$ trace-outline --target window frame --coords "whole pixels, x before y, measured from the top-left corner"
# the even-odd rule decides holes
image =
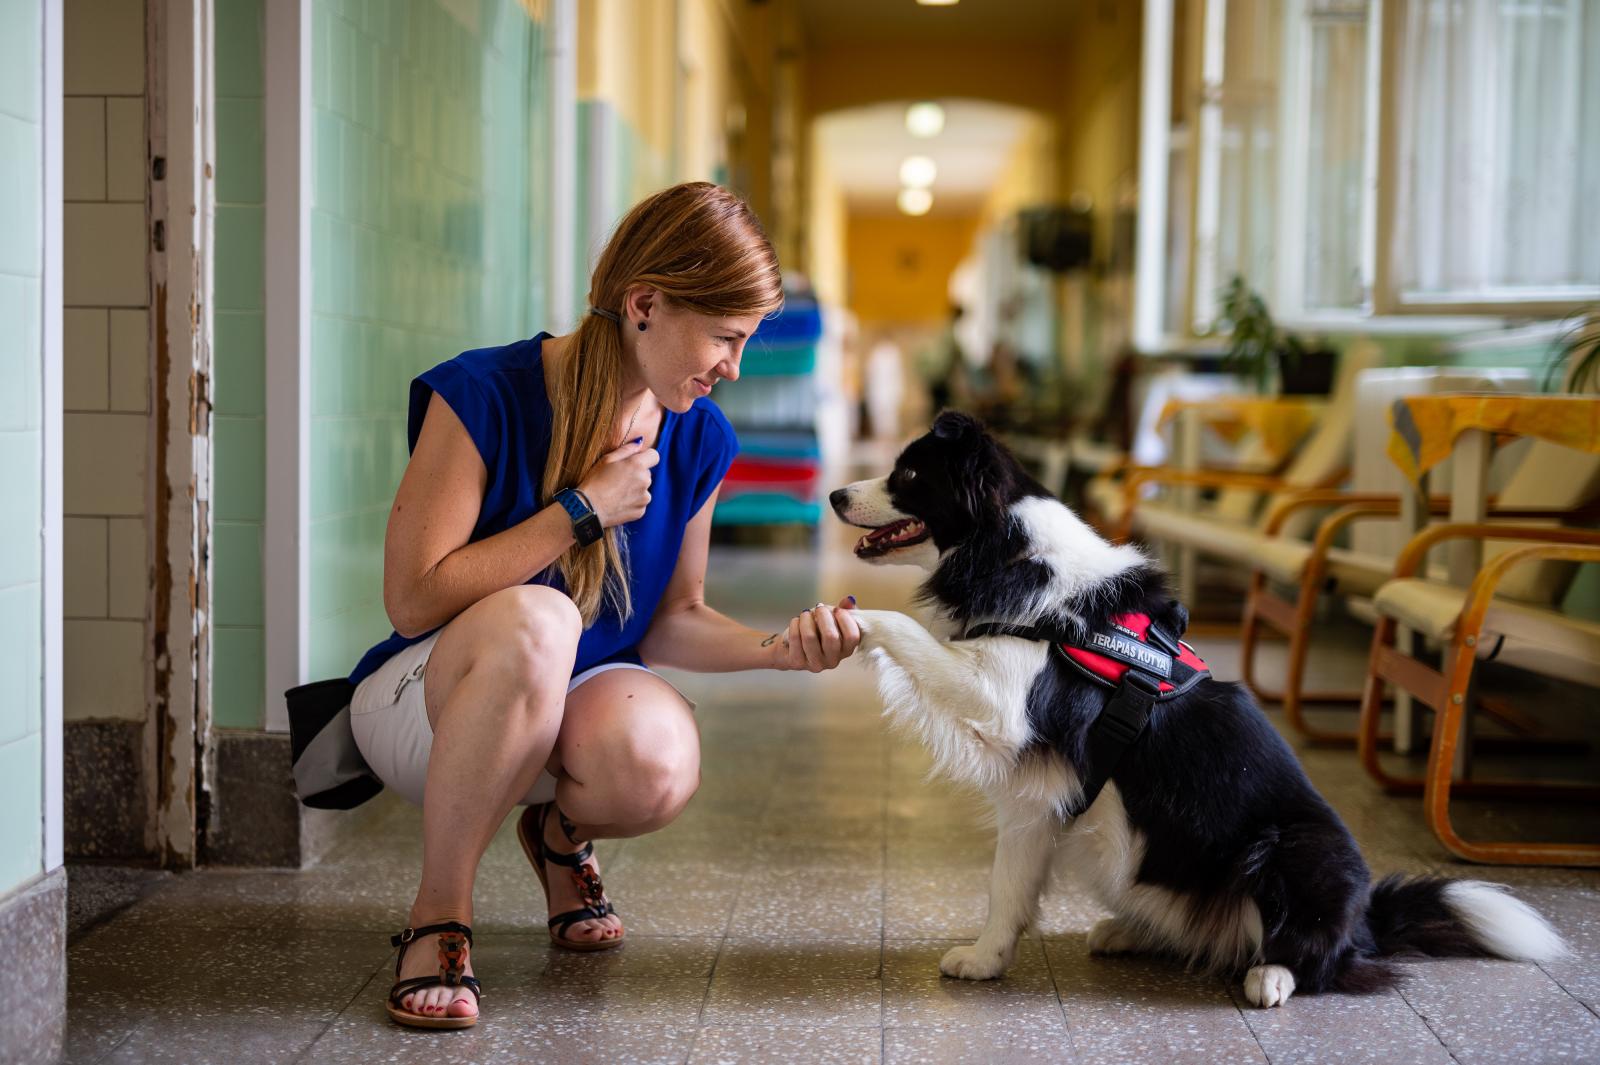
[[[1286,0],[1280,85],[1279,152],[1275,188],[1278,255],[1271,276],[1252,280],[1266,294],[1281,324],[1299,330],[1420,333],[1492,328],[1512,319],[1563,317],[1593,304],[1600,296],[1600,285],[1554,289],[1520,289],[1489,300],[1479,293],[1443,298],[1407,296],[1396,282],[1400,246],[1379,236],[1393,233],[1397,207],[1399,114],[1383,102],[1395,98],[1399,79],[1400,31],[1407,0],[1368,0],[1361,213],[1358,223],[1363,304],[1350,308],[1307,308],[1304,293],[1309,130],[1311,26],[1305,0]],[[1228,0],[1192,0],[1183,37],[1192,61],[1176,64],[1175,0],[1145,0],[1140,138],[1140,182],[1133,332],[1135,350],[1152,355],[1190,348],[1206,337],[1195,295],[1215,273],[1220,220],[1214,173],[1207,181],[1208,159],[1213,169],[1220,156],[1221,113],[1214,91],[1225,80],[1224,46]],[[1166,329],[1169,266],[1166,253],[1174,90],[1190,133],[1189,214],[1185,259],[1174,276],[1182,278],[1181,315]],[[1189,85],[1173,86],[1177,70],[1190,72]]]

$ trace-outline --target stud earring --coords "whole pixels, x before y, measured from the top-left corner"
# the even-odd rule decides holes
[[[647,323],[641,320],[637,325],[638,330],[642,332],[646,331],[647,327]]]

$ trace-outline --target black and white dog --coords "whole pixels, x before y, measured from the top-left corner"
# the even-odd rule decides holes
[[[1538,961],[1565,953],[1563,940],[1535,911],[1493,884],[1426,877],[1390,877],[1374,885],[1354,839],[1242,685],[1215,681],[1201,668],[1158,700],[1146,699],[1143,731],[1111,756],[1098,741],[1096,721],[1116,696],[1053,643],[1094,647],[1165,631],[1170,652],[1196,662],[1186,645],[1176,645],[1187,618],[1168,596],[1164,575],[1131,546],[1110,545],[1040,486],[973,418],[949,411],[901,453],[890,475],[833,491],[829,502],[846,523],[871,530],[856,543],[856,555],[873,563],[915,563],[930,572],[920,596],[932,608],[934,632],[899,612],[863,610],[856,613],[887,716],[926,743],[940,772],[981,789],[996,810],[998,830],[987,921],[977,942],[948,951],[940,963],[945,975],[976,980],[1000,977],[1012,961],[1018,936],[1034,918],[1055,851],[1113,916],[1099,922],[1087,937],[1092,953],[1153,952],[1174,955],[1194,966],[1244,975],[1244,994],[1255,1006],[1280,1006],[1297,990],[1370,992],[1394,985],[1398,972],[1385,956],[1403,953],[1491,956]]]

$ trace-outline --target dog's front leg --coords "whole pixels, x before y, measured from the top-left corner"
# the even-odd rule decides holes
[[[992,870],[989,907],[986,923],[976,943],[953,948],[941,959],[940,968],[945,975],[970,980],[985,980],[1000,977],[1013,962],[1018,937],[1036,917],[1038,903],[1049,868],[1056,825],[1053,816],[1045,813],[1029,814],[1026,819],[1011,820],[1002,812],[997,838],[995,862]]]
[[[1027,692],[1043,655],[1042,645],[1006,637],[950,642],[939,639],[911,617],[893,611],[857,610],[855,615],[863,635],[861,646],[880,673],[880,692],[893,707],[909,701],[922,709],[963,709],[984,739],[1014,750],[1020,749]]]

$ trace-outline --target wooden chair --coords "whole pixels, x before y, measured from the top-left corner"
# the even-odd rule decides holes
[[[1369,599],[1391,578],[1394,561],[1390,558],[1337,546],[1344,531],[1358,522],[1399,520],[1401,499],[1395,495],[1324,490],[1301,492],[1277,505],[1248,553],[1254,564],[1241,630],[1241,670],[1243,678],[1261,697],[1281,702],[1289,725],[1314,742],[1348,744],[1355,741],[1354,731],[1320,728],[1305,718],[1304,705],[1321,703],[1359,703],[1362,691],[1302,691],[1319,598],[1326,593]],[[1600,456],[1583,454],[1542,441],[1535,441],[1488,510],[1488,516],[1501,520],[1581,522],[1600,516]],[[1256,656],[1263,627],[1288,637],[1286,678],[1282,692],[1266,690],[1257,677]],[[1560,572],[1547,567],[1513,575],[1506,593],[1521,600],[1551,607],[1560,586]],[[1280,534],[1296,512],[1337,508],[1322,519],[1310,541]],[[1429,497],[1428,513],[1439,516],[1449,512],[1448,497]],[[1281,597],[1274,586],[1293,588],[1293,599]],[[1510,716],[1504,722],[1520,732],[1521,720]]]
[[[1360,708],[1358,747],[1362,766],[1390,792],[1423,792],[1426,818],[1441,842],[1456,855],[1472,861],[1509,864],[1600,865],[1600,844],[1466,840],[1456,831],[1450,816],[1450,798],[1459,794],[1600,800],[1600,788],[1593,784],[1519,780],[1453,780],[1474,669],[1486,649],[1498,659],[1551,676],[1600,688],[1600,623],[1567,616],[1549,606],[1520,601],[1504,594],[1518,571],[1573,570],[1579,562],[1600,563],[1600,531],[1546,525],[1435,524],[1407,543],[1389,580],[1379,588],[1373,602],[1379,616]],[[1379,763],[1379,719],[1385,682],[1406,691],[1436,711],[1427,769],[1420,779],[1391,774]],[[1488,560],[1467,589],[1419,576],[1431,548],[1447,540],[1494,540],[1514,544]],[[1443,645],[1442,668],[1435,670],[1394,645],[1398,625]]]

